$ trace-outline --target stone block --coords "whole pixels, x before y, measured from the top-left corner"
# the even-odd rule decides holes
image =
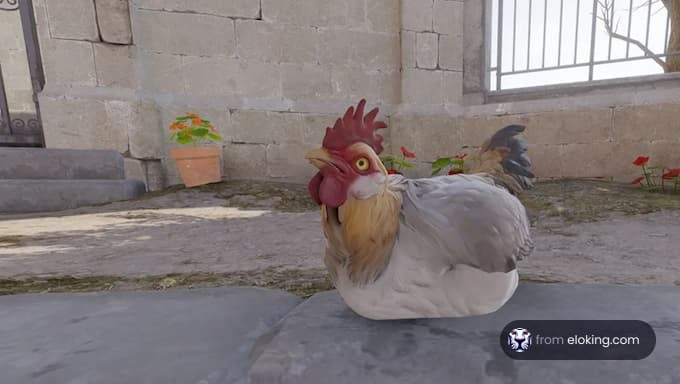
[[[303,138],[303,128],[301,114],[295,113],[266,111],[246,110],[236,110],[231,115],[233,131],[232,140],[234,142],[253,144],[274,144],[293,141],[296,142],[301,142]]]
[[[464,67],[464,85],[465,93],[475,92],[480,94],[485,91],[485,86],[487,74],[486,61],[487,54],[485,44],[485,26],[486,22],[484,2],[478,1],[466,1],[464,5],[463,47],[462,51]],[[478,102],[478,104],[483,104],[483,99]]]
[[[399,35],[390,35],[368,32],[359,32],[332,30],[326,30],[321,32],[320,40],[319,63],[323,65],[361,67],[373,69],[395,69],[399,68],[401,53]]]
[[[227,143],[224,147],[223,166],[224,176],[229,179],[267,179],[266,156],[266,145],[260,144],[239,144]]]
[[[286,182],[297,182],[302,183],[307,181],[318,171],[304,159],[304,153],[311,148],[298,142],[287,142],[279,144],[270,144],[266,146],[267,176],[271,178],[285,179]]]
[[[124,160],[125,179],[141,180],[146,183],[146,175],[145,166],[143,161],[137,159],[125,157]]]
[[[136,0],[135,5],[141,9],[160,10],[181,12],[203,14],[220,16],[224,17],[257,19],[260,15],[260,0],[197,0],[193,1],[177,0]]]
[[[244,59],[278,63],[303,63],[316,64],[318,60],[318,49],[319,35],[316,29],[309,27],[286,26],[251,20],[236,21],[237,51],[239,57]]]
[[[165,174],[162,167],[162,160],[143,160],[144,163],[146,175],[147,191],[158,191],[164,189],[166,186],[166,179]]]
[[[326,27],[359,27],[365,24],[365,9],[363,0],[262,0],[262,19],[268,22],[300,25],[303,26]]]
[[[134,47],[124,45],[120,45],[96,43],[94,46],[94,54],[97,82],[97,86],[120,88],[125,88],[136,89],[138,85],[136,69],[137,51]]]
[[[95,0],[96,12],[97,21],[101,38],[105,42],[119,44],[132,44],[132,35],[128,0]]]
[[[340,114],[333,114],[329,115],[323,114],[312,114],[306,113],[301,115],[301,125],[303,128],[303,135],[302,142],[312,148],[320,147],[327,127],[331,127],[340,116]],[[379,115],[377,119],[385,118],[379,114]]]
[[[110,119],[116,116],[110,107],[107,111],[107,103],[103,101],[90,99],[70,99],[41,97],[40,102],[46,145],[49,148],[91,149],[112,149],[124,154],[128,149],[128,135],[125,127],[121,128],[118,121]]]
[[[182,69],[182,58],[178,55],[153,53],[139,53],[139,82],[142,89],[147,92],[154,94],[184,94],[184,87]]]
[[[403,30],[401,33],[401,64],[403,69],[412,68],[416,68],[416,32],[409,31]]]
[[[99,41],[99,34],[97,26],[95,8],[94,4],[92,0],[71,0],[67,1],[53,0],[45,0],[47,8],[50,34],[52,38],[75,40]]]
[[[296,100],[303,99],[310,100],[315,100],[321,97],[326,97],[332,95],[332,89],[329,70],[321,66],[311,65],[285,64],[281,64],[281,71],[282,93],[284,98]]]
[[[220,55],[225,56],[232,56],[235,50],[234,23],[232,19],[210,15],[156,11],[138,10],[135,14],[135,23],[133,23],[135,42],[139,47],[147,51],[160,53],[202,56]]]
[[[382,32],[394,34],[399,32],[400,26],[400,4],[399,0],[366,0],[366,17],[368,22],[368,26],[371,31]]]
[[[416,34],[417,67],[423,69],[433,69],[437,68],[438,62],[438,41],[439,35],[435,33],[422,32]]]
[[[407,103],[418,104],[444,104],[443,93],[443,72],[435,70],[407,69],[402,72],[402,101]]]
[[[447,35],[439,35],[439,67],[443,69],[457,71],[463,71],[463,59],[464,55],[463,48],[463,36]]]
[[[463,73],[459,72],[443,71],[443,90],[444,102],[447,104],[458,105],[462,104],[463,94]]]
[[[402,0],[402,9],[401,16],[403,29],[415,31],[433,31],[433,0]]]
[[[96,75],[94,55],[92,43],[83,41],[53,39],[42,42],[42,49],[46,81],[49,84],[73,86],[96,86]]]
[[[279,97],[281,93],[279,66],[275,64],[239,60],[223,57],[196,57],[188,56],[183,58],[183,79],[187,95],[197,96],[215,96],[236,95],[244,97]]]
[[[680,143],[680,111],[677,104],[659,104],[657,105],[649,105],[629,107],[620,107],[613,110],[613,136],[616,141],[629,142],[660,140],[665,140]]]
[[[400,82],[401,76],[400,72],[396,70],[382,71],[363,71],[355,69],[338,68],[331,70],[331,84],[332,82],[335,97],[342,100],[358,100],[362,98],[366,98],[372,102],[377,103],[383,103],[398,104],[400,100]]]
[[[442,0],[434,0],[434,31],[438,33],[458,36],[462,37],[464,28],[464,2],[460,1]]]
[[[128,128],[129,149],[131,156],[140,159],[160,159],[164,154],[164,144],[167,139],[165,133],[167,132],[161,124],[161,116],[158,107],[153,102],[139,102],[134,105],[130,122]]]

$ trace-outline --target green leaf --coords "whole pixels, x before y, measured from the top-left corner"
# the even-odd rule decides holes
[[[177,142],[180,144],[188,144],[193,142],[193,138],[190,137],[185,135],[177,138]]]
[[[191,118],[188,116],[182,116],[184,117],[180,117],[176,118],[176,122],[185,122]]]
[[[439,169],[443,168],[452,164],[451,158],[439,158],[432,163],[432,168],[439,168]]]
[[[438,168],[434,169],[431,175],[432,176],[434,176],[438,174],[441,170],[441,168]]]
[[[198,137],[202,138],[207,136],[210,132],[209,129],[205,128],[193,128],[192,131],[192,135]]]
[[[208,133],[207,137],[213,140],[217,141],[221,141],[223,138],[219,135],[211,132],[209,133]]]
[[[454,159],[449,159],[451,160],[451,164],[453,164],[462,166],[464,163],[465,162],[464,159],[460,159],[452,158]]]

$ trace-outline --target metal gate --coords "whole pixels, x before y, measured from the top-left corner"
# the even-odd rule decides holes
[[[0,63],[0,146],[44,147],[44,142],[37,95],[43,89],[44,77],[34,18],[32,0],[0,0],[0,12],[19,12],[26,52],[32,89],[32,100],[36,110],[28,113],[20,112],[11,113],[9,106],[2,69],[2,63]]]

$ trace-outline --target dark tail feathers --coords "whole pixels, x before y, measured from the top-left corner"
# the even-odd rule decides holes
[[[519,185],[523,189],[530,189],[533,185],[531,180],[536,176],[529,170],[532,164],[526,152],[528,147],[527,140],[520,134],[525,131],[525,126],[519,125],[509,125],[499,130],[489,139],[482,146],[481,153],[489,151],[495,151],[500,155],[501,159],[500,163],[505,173],[513,178]]]

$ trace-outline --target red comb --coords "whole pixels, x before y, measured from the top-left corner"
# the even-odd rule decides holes
[[[387,124],[382,121],[374,121],[379,111],[377,107],[364,116],[364,111],[366,100],[362,99],[358,104],[355,112],[354,107],[350,106],[342,118],[338,118],[333,128],[328,127],[324,138],[322,144],[324,148],[335,150],[341,150],[352,144],[359,142],[363,142],[372,147],[376,154],[380,154],[383,150],[382,142],[384,138],[375,132],[379,129],[387,128]]]

